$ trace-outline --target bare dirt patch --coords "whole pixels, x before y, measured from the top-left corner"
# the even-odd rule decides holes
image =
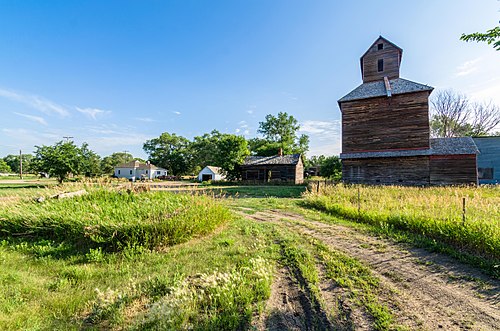
[[[500,325],[500,283],[475,269],[443,255],[409,247],[370,235],[351,227],[308,220],[302,216],[280,211],[268,211],[244,216],[255,220],[273,223],[290,228],[302,234],[319,240],[333,249],[339,250],[364,262],[381,281],[381,286],[387,289],[385,297],[379,299],[387,303],[396,319],[398,324],[406,325],[411,329],[442,330],[498,330]],[[363,328],[363,321],[357,321],[354,329]],[[326,288],[322,292],[329,292]]]

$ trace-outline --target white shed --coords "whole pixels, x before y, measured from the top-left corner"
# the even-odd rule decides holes
[[[208,180],[214,181],[218,181],[225,180],[226,177],[223,173],[222,169],[219,167],[209,166],[207,166],[201,170],[198,175],[198,179],[200,182],[205,181],[210,181]]]

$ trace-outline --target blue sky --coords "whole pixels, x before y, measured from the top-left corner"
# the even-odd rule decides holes
[[[266,115],[286,111],[301,122],[301,132],[311,136],[310,155],[331,155],[340,153],[340,113],[336,101],[361,83],[359,58],[380,34],[404,49],[401,77],[439,88],[452,88],[479,100],[491,100],[500,105],[500,52],[485,44],[465,43],[458,39],[463,32],[484,31],[497,25],[500,18],[500,0],[464,1],[407,1],[261,0],[193,1],[8,1],[0,0],[0,156],[33,151],[35,145],[51,145],[66,136],[73,136],[76,143],[89,142],[90,148],[103,156],[125,150],[143,158],[142,143],[165,132],[174,133],[190,138],[213,130],[255,137],[258,124]]]

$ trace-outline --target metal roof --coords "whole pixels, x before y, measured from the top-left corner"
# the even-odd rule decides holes
[[[340,159],[352,159],[371,158],[394,157],[428,156],[435,155],[465,155],[476,154],[480,153],[471,137],[458,137],[456,138],[436,138],[430,139],[430,149],[410,150],[382,151],[367,152],[345,153],[340,154]]]
[[[387,96],[386,86],[385,85],[384,80],[380,79],[382,80],[372,82],[364,83],[359,86],[340,99],[339,98],[338,103],[349,101],[371,98],[378,97]],[[426,85],[407,80],[402,78],[396,78],[389,81],[391,89],[391,94],[393,95],[417,92],[424,91],[432,91],[433,87]]]
[[[273,156],[248,156],[245,160],[243,164],[244,166],[255,165],[296,165],[300,160],[300,154],[292,154],[290,155],[285,155],[281,156],[277,155]]]

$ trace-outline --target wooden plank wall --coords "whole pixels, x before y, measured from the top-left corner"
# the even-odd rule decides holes
[[[276,181],[281,182],[288,181],[299,184],[303,182],[303,169],[302,162],[296,166],[294,165],[264,165],[254,166],[250,165],[246,166],[242,166],[242,180],[247,181],[267,182],[272,181]],[[270,172],[271,178],[267,178]],[[252,174],[256,174],[256,176],[252,176]],[[298,176],[302,173],[302,177]]]
[[[363,82],[369,82],[379,80],[386,76],[390,79],[399,78],[400,60],[401,55],[399,50],[391,44],[384,41],[379,41],[373,45],[363,57],[361,60],[362,62]],[[384,64],[384,69],[382,72],[378,72],[378,60],[383,58]],[[379,43],[383,43],[383,49],[379,51],[377,46]]]
[[[374,185],[429,185],[429,156],[420,156],[418,157],[384,158],[360,159],[346,159],[342,160],[342,167],[343,181],[349,183],[360,183]]]
[[[421,92],[398,95],[345,102],[341,103],[342,113],[342,149],[343,153],[375,150],[429,148],[428,90]]]
[[[431,185],[477,185],[477,176],[476,155],[447,155],[443,156],[430,156],[430,181]]]

